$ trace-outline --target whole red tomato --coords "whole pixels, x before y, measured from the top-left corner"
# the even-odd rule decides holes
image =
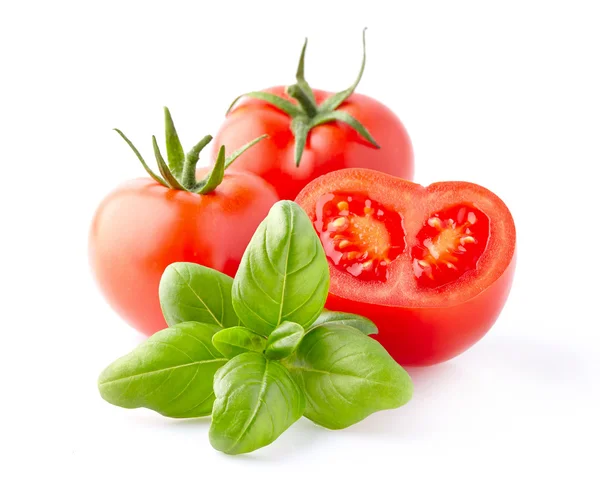
[[[359,167],[377,170],[410,180],[413,176],[413,152],[409,137],[402,123],[392,111],[380,102],[367,96],[353,93],[364,71],[365,53],[358,78],[350,88],[337,94],[319,90],[312,90],[304,78],[304,66],[305,44],[303,48],[297,73],[297,83],[287,88],[281,86],[273,87],[264,91],[247,93],[239,104],[235,101],[215,139],[215,154],[221,144],[233,149],[262,134],[268,134],[271,138],[260,143],[235,162],[234,169],[249,171],[262,177],[274,186],[281,199],[294,199],[300,190],[316,177],[338,169]]]
[[[430,365],[452,358],[472,346],[490,329],[503,308],[511,287],[516,261],[516,234],[513,219],[507,207],[495,194],[480,186],[465,182],[441,182],[425,187],[375,171],[355,169],[334,172],[319,178],[306,187],[296,199],[313,221],[329,260],[331,279],[327,308],[360,314],[369,318],[379,327],[379,334],[375,336],[399,363],[409,365]]]
[[[157,150],[157,156],[162,177],[152,174],[154,178],[140,178],[124,183],[106,197],[99,207],[93,219],[89,240],[89,255],[91,266],[100,289],[113,309],[133,327],[148,335],[167,327],[159,305],[158,290],[159,282],[165,268],[173,262],[182,261],[198,263],[221,271],[231,276],[235,274],[244,251],[259,223],[264,219],[277,197],[272,187],[259,177],[243,172],[223,172],[235,155],[226,160],[222,148],[214,168],[199,181],[195,177],[195,166],[200,151],[210,140],[209,136],[201,141],[185,159],[169,114],[166,110],[169,167]]]

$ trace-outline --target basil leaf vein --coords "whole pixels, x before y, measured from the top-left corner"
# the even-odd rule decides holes
[[[213,409],[213,417],[209,435],[210,442],[214,448],[228,454],[238,454],[250,452],[270,444],[302,416],[305,405],[305,399],[301,389],[292,378],[287,369],[278,362],[269,360],[262,354],[249,352],[238,355],[230,361],[215,374],[214,387],[216,398]]]
[[[310,328],[314,328],[329,322],[350,326],[358,330],[367,335],[378,333],[378,328],[372,321],[365,317],[349,313],[324,310]]]
[[[243,325],[267,336],[284,321],[294,322],[308,328],[317,318],[323,309],[329,287],[329,272],[326,258],[318,237],[310,220],[304,211],[292,201],[280,201],[274,205],[255,233],[243,257],[233,285],[232,300],[233,306]]]
[[[341,429],[358,422],[377,411],[401,406],[411,399],[413,387],[410,378],[404,369],[396,363],[383,347],[376,341],[350,326],[330,322],[314,328],[305,334],[296,352],[283,362],[293,377],[303,389],[307,402],[305,416],[319,425],[332,429]]]
[[[300,343],[304,334],[304,329],[299,324],[291,322],[285,322],[270,334],[266,342],[265,356],[269,359],[274,360],[279,360],[288,357],[296,350]]]
[[[168,266],[162,276],[159,286],[159,295],[161,307],[166,321],[170,326],[182,322],[193,321],[217,325],[223,328],[239,325],[239,320],[234,311],[231,298],[231,291],[233,279],[220,272],[198,264],[183,262],[177,262]]]
[[[244,327],[234,327],[224,329],[216,333],[212,339],[213,345],[226,357],[230,359],[242,353],[250,351],[260,353],[264,350],[267,342],[264,336],[262,336]]]
[[[215,372],[228,361],[214,347],[211,342],[213,335],[219,330],[217,326],[194,322],[186,322],[158,332],[128,354],[116,360],[101,373],[98,382],[99,391],[103,399],[114,405],[126,408],[146,407],[168,417],[181,418],[210,415],[214,398],[212,383]]]

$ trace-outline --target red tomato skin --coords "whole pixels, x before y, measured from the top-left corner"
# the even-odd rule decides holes
[[[161,311],[158,296],[159,281],[166,267],[173,262],[195,262],[234,276],[244,251],[257,227],[277,200],[274,189],[258,177],[247,173],[226,173],[222,183],[213,193],[202,195],[167,188],[148,178],[139,178],[125,183],[108,195],[98,208],[92,222],[89,239],[89,260],[100,290],[114,310],[129,324],[147,336],[167,327]]]
[[[403,365],[428,366],[446,361],[464,352],[482,338],[494,324],[503,308],[510,292],[516,264],[516,253],[507,269],[496,281],[475,297],[461,304],[449,307],[389,307],[342,299],[329,294],[326,306],[329,309],[360,314],[372,320],[378,327],[380,333],[372,336],[382,344],[394,359]]]
[[[212,154],[215,158],[221,145],[225,145],[227,149],[237,149],[251,140],[263,134],[269,135],[270,139],[263,140],[247,151],[232,164],[231,169],[248,171],[260,176],[275,187],[281,199],[294,199],[303,187],[317,177],[335,170],[347,168],[364,168],[376,170],[411,181],[414,173],[412,144],[404,125],[392,111],[380,102],[368,96],[354,93],[337,109],[346,112],[358,119],[371,134],[381,149],[373,147],[348,125],[336,122],[319,125],[310,131],[300,164],[296,166],[294,160],[294,137],[290,128],[291,118],[280,110],[261,100],[245,98],[230,112],[215,138]],[[315,98],[318,105],[334,93],[314,89]],[[286,94],[283,85],[264,90],[292,101]]]

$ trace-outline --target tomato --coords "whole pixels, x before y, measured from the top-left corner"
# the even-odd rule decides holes
[[[89,239],[89,257],[91,266],[100,289],[113,309],[133,327],[148,335],[166,327],[158,299],[158,285],[163,272],[170,263],[181,261],[193,262],[219,270],[231,276],[235,275],[244,251],[254,232],[278,198],[273,188],[262,179],[249,173],[223,171],[227,164],[223,150],[213,170],[200,170],[197,176],[205,180],[191,179],[192,185],[184,186],[183,169],[176,175],[160,163],[162,178],[153,174],[153,178],[140,178],[124,183],[103,200],[93,218]],[[182,154],[173,149],[173,139],[167,139],[170,158]],[[195,163],[186,170],[195,177]],[[200,149],[210,140],[208,135],[201,143]],[[171,121],[167,109],[166,118]]]
[[[236,148],[261,134],[268,134],[271,139],[264,140],[235,162],[234,169],[250,171],[262,177],[274,186],[281,199],[294,199],[301,189],[318,176],[340,169],[357,167],[370,168],[411,180],[413,176],[413,151],[407,131],[397,116],[382,103],[370,97],[353,93],[363,73],[365,60],[363,52],[363,64],[358,78],[350,88],[337,94],[320,90],[312,90],[304,78],[304,63],[305,43],[300,60],[296,84],[289,87],[278,86],[262,91],[249,93],[231,110],[216,137],[215,153],[220,145]]]
[[[516,234],[513,219],[506,205],[495,194],[480,186],[465,182],[440,182],[425,187],[372,170],[354,169],[334,172],[316,179],[303,190],[296,199],[312,220],[326,252],[330,266],[331,280],[327,308],[360,314],[371,319],[380,329],[375,337],[399,363],[407,365],[428,365],[442,362],[463,352],[485,335],[501,312],[510,291],[516,262]]]

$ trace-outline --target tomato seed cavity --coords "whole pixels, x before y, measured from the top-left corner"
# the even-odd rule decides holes
[[[454,281],[467,272],[476,268],[477,262],[486,248],[489,234],[489,218],[482,212],[472,205],[457,205],[445,209],[430,216],[417,236],[418,244],[411,250],[414,274],[422,287],[437,288]]]
[[[359,279],[369,281],[387,281],[388,266],[406,249],[405,234],[400,215],[396,212],[388,209],[363,194],[337,192],[323,195],[317,202],[315,227],[320,236],[325,252],[334,265]]]

